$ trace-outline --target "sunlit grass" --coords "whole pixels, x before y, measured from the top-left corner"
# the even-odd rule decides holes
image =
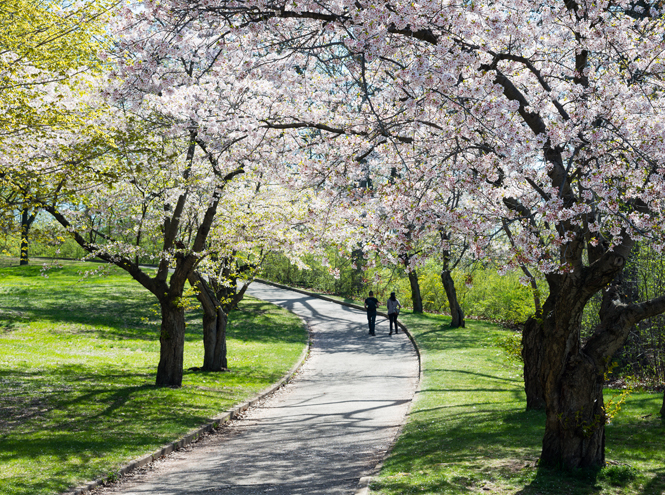
[[[50,270],[47,278],[40,276],[40,266],[0,268],[0,452],[0,493],[22,495],[59,493],[83,481],[107,475],[129,460],[153,451],[205,422],[209,418],[252,396],[283,376],[301,353],[307,337],[300,320],[283,309],[248,297],[230,317],[228,332],[229,373],[203,373],[186,370],[202,364],[203,348],[199,313],[189,313],[185,349],[185,373],[182,389],[154,388],[155,373],[159,358],[159,319],[153,310],[156,301],[152,295],[118,269],[107,276],[83,279],[78,272],[89,264],[65,263],[64,267]]]
[[[544,428],[544,413],[526,411],[522,377],[519,368],[507,361],[504,352],[495,346],[496,338],[506,331],[494,324],[468,320],[466,329],[449,329],[449,317],[404,314],[400,317],[413,333],[423,353],[424,380],[403,433],[377,479],[372,483],[372,493],[401,495],[409,493],[432,494],[489,493],[532,494],[661,494],[665,492],[665,427],[658,416],[662,394],[633,393],[622,410],[607,428],[607,449],[608,467],[598,472],[585,470],[563,473],[536,467],[535,462],[539,456]],[[618,392],[608,390],[606,396],[613,396]]]

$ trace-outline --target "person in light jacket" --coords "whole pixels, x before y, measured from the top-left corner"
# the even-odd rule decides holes
[[[388,299],[386,303],[390,327],[390,336],[393,332],[393,324],[395,329],[395,335],[398,331],[397,319],[401,306],[400,302],[396,298],[395,292],[391,292],[390,298]]]

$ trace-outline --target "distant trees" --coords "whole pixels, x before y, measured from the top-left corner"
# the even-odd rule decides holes
[[[87,134],[87,122],[91,110],[85,102],[86,86],[100,72],[100,62],[95,53],[99,50],[111,2],[92,2],[77,4],[57,1],[33,2],[22,0],[6,0],[0,6],[0,191],[0,208],[6,216],[15,218],[20,241],[20,265],[29,264],[30,231],[38,211],[32,196],[42,196],[53,183],[45,176],[40,164],[45,156],[60,152],[62,161],[69,159],[65,147],[77,145],[68,136],[75,134]],[[22,182],[20,189],[12,186],[18,181]]]

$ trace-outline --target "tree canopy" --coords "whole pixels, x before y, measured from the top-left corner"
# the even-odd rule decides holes
[[[96,31],[92,21],[104,12],[92,4],[65,5],[49,2],[19,13],[17,0],[4,6],[2,104],[8,111],[0,129],[4,142],[23,129],[55,129],[30,141],[42,154],[35,172],[51,178],[56,167],[62,174],[38,201],[92,253],[124,267],[161,300],[163,313],[162,339],[181,338],[185,322],[175,308],[186,280],[214,251],[228,233],[218,215],[227,195],[244,174],[287,195],[273,204],[298,203],[290,194],[310,187],[320,203],[295,215],[312,222],[309,238],[334,238],[356,251],[378,250],[414,270],[420,252],[439,252],[445,263],[442,280],[454,294],[449,277],[454,246],[480,259],[501,243],[507,257],[504,269],[521,268],[533,284],[532,269],[542,273],[550,292],[525,332],[526,386],[546,408],[547,420],[541,460],[546,464],[580,467],[604,464],[603,378],[610,360],[637,321],[665,312],[665,295],[627,304],[622,296],[622,271],[636,242],[665,247],[663,204],[665,200],[665,25],[661,3],[506,0],[502,2],[335,2],[252,0],[151,0],[122,6],[107,31]],[[137,253],[143,249],[134,229],[150,225],[160,272],[153,280],[140,270]],[[602,293],[600,320],[591,339],[581,342],[580,319],[588,301]],[[91,97],[76,114],[87,131],[63,121],[78,91]],[[160,370],[158,384],[178,384],[178,372]],[[77,77],[83,67],[105,69],[105,78]],[[98,217],[119,228],[111,236],[94,226]],[[84,189],[95,194],[80,202],[62,200]],[[103,35],[106,47],[97,60],[95,39]],[[36,7],[44,11],[43,22],[29,23]],[[99,118],[92,129],[86,112],[91,107]],[[321,222],[322,205],[335,206]],[[179,344],[168,344],[165,360]],[[13,14],[26,20],[9,25]],[[176,270],[167,288],[168,269]],[[255,210],[252,219],[265,217]]]

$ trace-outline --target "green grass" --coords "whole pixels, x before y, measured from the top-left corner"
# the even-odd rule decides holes
[[[286,311],[247,296],[238,311],[231,313],[228,330],[229,373],[206,373],[185,371],[182,389],[158,388],[153,386],[159,357],[159,320],[154,297],[120,270],[114,268],[109,276],[81,278],[79,270],[100,268],[97,264],[65,263],[63,268],[51,270],[47,279],[40,275],[40,266],[10,267],[0,268],[0,462],[0,493],[20,495],[50,494],[61,492],[83,481],[109,475],[125,462],[156,449],[204,423],[209,418],[252,396],[284,375],[302,352],[307,336],[300,320]],[[185,368],[201,366],[203,353],[200,315],[189,312],[185,349]]]
[[[564,473],[536,467],[544,430],[544,413],[525,411],[525,399],[520,369],[507,361],[505,352],[496,346],[496,339],[507,332],[494,324],[467,320],[467,329],[449,329],[449,317],[405,314],[400,317],[413,333],[423,353],[424,379],[404,431],[378,477],[372,482],[372,493],[389,494],[438,494],[505,493],[525,495],[548,494],[665,494],[665,426],[658,415],[663,394],[633,393],[621,411],[607,427],[606,455],[609,462],[607,467],[599,471],[582,470]],[[607,390],[606,398],[617,395],[616,391]]]

